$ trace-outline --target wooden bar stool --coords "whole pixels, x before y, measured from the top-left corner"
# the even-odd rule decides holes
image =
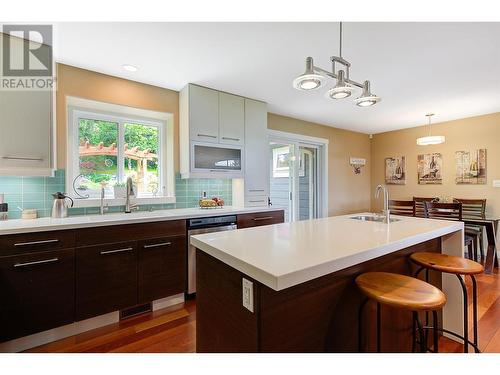
[[[367,297],[362,303],[359,310],[358,331],[358,346],[360,353],[362,350],[362,315],[364,306],[369,299],[374,300],[377,304],[376,315],[377,313],[376,332],[377,352],[380,352],[381,346],[381,337],[380,333],[381,321],[380,305],[382,304],[398,308],[412,311],[413,315],[413,319],[417,322],[420,339],[419,338],[421,352],[427,352],[427,346],[424,340],[424,330],[418,315],[420,311],[433,311],[434,324],[437,328],[437,312],[446,302],[446,297],[442,291],[430,284],[421,280],[411,277],[398,274],[383,272],[368,272],[357,277],[355,281],[359,288]],[[438,352],[438,330],[434,330],[434,351]],[[415,349],[416,340],[414,331],[413,342],[413,352]]]
[[[433,270],[444,273],[455,274],[461,284],[464,301],[464,335],[462,336],[443,328],[438,330],[448,333],[460,339],[464,340],[464,353],[468,353],[468,344],[472,345],[477,353],[481,352],[478,347],[477,316],[477,283],[474,275],[483,273],[484,269],[480,263],[464,258],[457,256],[453,256],[437,253],[420,252],[411,254],[410,259],[420,267],[415,274],[416,278],[422,270],[426,269],[426,282],[429,278],[429,270]],[[466,285],[462,276],[471,276],[472,283],[473,315],[473,325],[474,343],[470,342],[468,335],[468,295]],[[430,327],[425,328],[430,330]]]

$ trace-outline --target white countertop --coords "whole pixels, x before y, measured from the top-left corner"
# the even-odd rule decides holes
[[[194,246],[265,285],[278,291],[375,258],[391,253],[416,244],[454,232],[463,230],[463,223],[441,220],[396,216],[400,221],[389,224],[355,220],[350,218],[361,214],[353,214],[342,216],[280,224],[192,236],[191,242]]]
[[[41,218],[30,220],[16,219],[4,221],[0,221],[0,235],[57,230],[83,228],[88,227],[116,225],[171,220],[230,215],[246,213],[275,211],[281,209],[270,207],[251,207],[247,208],[227,206],[219,209],[205,209],[195,208],[177,209],[159,210],[150,212],[146,211],[134,212],[129,214],[121,213],[107,213],[104,215],[91,215],[71,216],[63,219]]]

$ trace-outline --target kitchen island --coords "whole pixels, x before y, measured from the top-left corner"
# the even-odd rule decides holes
[[[395,217],[396,221],[389,224],[375,221],[359,220],[364,214],[355,214],[218,233],[205,234],[191,237],[191,243],[201,251],[197,252],[197,352],[357,352],[358,310],[363,298],[353,282],[357,275],[369,271],[384,271],[410,275],[417,269],[409,261],[409,255],[414,252],[440,252],[452,255],[463,256],[463,223],[410,217]],[[407,352],[411,350],[412,313],[382,306],[382,352]],[[456,279],[444,275],[431,273],[431,283],[442,288],[448,298],[440,320],[445,328],[462,333],[462,295]],[[374,306],[369,302],[363,318],[365,351],[374,350]]]

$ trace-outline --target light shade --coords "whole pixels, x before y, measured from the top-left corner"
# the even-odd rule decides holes
[[[434,145],[441,144],[445,142],[445,136],[424,136],[426,137],[421,137],[416,140],[417,145]]]
[[[322,82],[322,76],[317,74],[312,73],[314,74],[304,74],[294,79],[293,84],[294,88],[301,90],[312,90],[320,87]]]
[[[320,87],[322,83],[323,76],[315,73],[314,70],[313,60],[312,57],[306,57],[306,69],[304,73],[293,80],[293,87],[299,90],[312,90]]]
[[[352,86],[345,82],[344,73],[343,69],[338,72],[338,76],[337,83],[334,88],[330,89],[326,94],[327,97],[333,99],[342,99],[350,96],[351,94],[354,90]]]
[[[366,107],[371,106],[381,101],[381,98],[377,96],[373,95],[369,95],[371,96],[363,96],[356,99],[355,100],[355,104],[358,106],[362,107]]]
[[[371,106],[381,101],[381,98],[371,93],[370,88],[370,83],[369,81],[365,81],[363,85],[363,90],[361,96],[354,100],[355,104],[358,106],[362,107],[366,107]]]
[[[332,99],[342,99],[350,96],[354,88],[347,86],[344,87],[335,87],[329,90],[326,94],[326,96]]]

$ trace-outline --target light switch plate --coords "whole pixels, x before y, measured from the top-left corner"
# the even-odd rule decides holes
[[[500,188],[500,180],[493,180],[493,187]]]
[[[243,306],[253,313],[254,312],[253,293],[253,282],[250,281],[244,278],[242,278],[242,288]]]

